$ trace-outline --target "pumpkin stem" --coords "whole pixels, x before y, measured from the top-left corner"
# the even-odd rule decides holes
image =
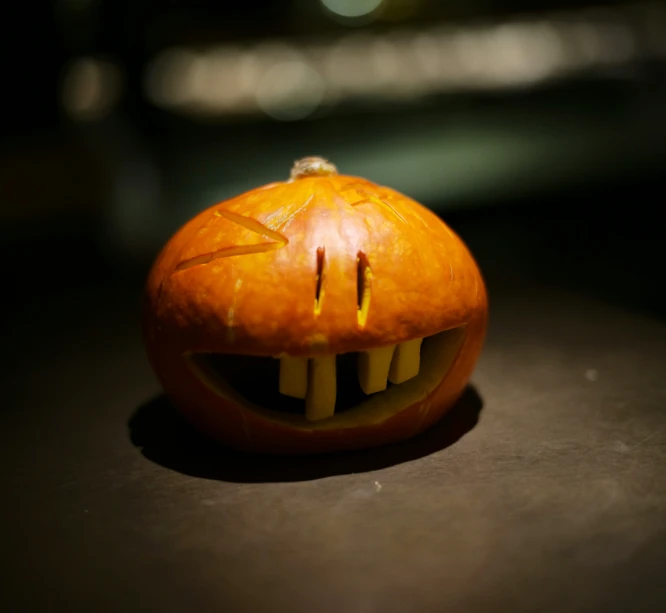
[[[328,176],[338,174],[336,166],[330,162],[320,157],[313,156],[303,158],[295,162],[292,168],[290,176],[291,181],[310,176]]]

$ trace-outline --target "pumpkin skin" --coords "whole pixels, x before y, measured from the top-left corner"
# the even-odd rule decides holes
[[[143,309],[144,338],[150,362],[168,398],[204,434],[228,446],[246,451],[285,454],[317,453],[382,445],[415,436],[435,423],[454,405],[468,383],[485,340],[488,309],[486,288],[475,260],[463,242],[444,222],[425,207],[398,192],[357,177],[337,174],[335,167],[320,158],[306,158],[295,165],[290,179],[254,189],[203,211],[179,229],[161,250],[148,276]],[[435,335],[453,329],[463,330],[459,347],[447,366],[442,366],[435,381],[431,368],[430,382],[412,390],[383,403],[380,391],[365,409],[364,405],[319,421],[307,421],[304,416],[283,414],[253,405],[230,389],[214,385],[192,366],[190,356],[211,353],[275,357],[292,356],[309,357],[362,351]],[[359,277],[362,273],[370,303],[359,306]]]

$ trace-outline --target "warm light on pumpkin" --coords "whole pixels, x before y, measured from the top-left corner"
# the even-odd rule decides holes
[[[148,278],[144,315],[145,340],[153,367],[172,402],[204,433],[228,445],[247,450],[280,453],[306,453],[379,445],[410,437],[429,427],[451,408],[465,388],[482,347],[486,329],[487,301],[485,286],[474,259],[462,241],[432,212],[404,195],[361,178],[341,175],[333,164],[320,158],[305,158],[295,163],[289,179],[255,189],[205,210],[183,226],[164,247]]]

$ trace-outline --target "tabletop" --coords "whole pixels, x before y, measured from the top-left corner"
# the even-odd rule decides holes
[[[520,275],[490,279],[491,321],[486,346],[467,392],[449,415],[421,437],[379,449],[301,458],[266,458],[217,449],[186,427],[162,395],[145,357],[137,324],[137,293],[109,284],[58,295],[21,322],[29,334],[13,344],[2,377],[4,402],[0,417],[2,487],[3,495],[0,558],[4,611],[147,611],[366,612],[605,611],[666,611],[666,323],[654,314],[552,282]]]

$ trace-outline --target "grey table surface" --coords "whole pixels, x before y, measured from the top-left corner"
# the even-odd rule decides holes
[[[491,324],[487,343],[469,391],[450,415],[422,437],[383,449],[309,458],[260,458],[214,449],[184,427],[164,400],[144,356],[133,298],[110,289],[78,292],[45,305],[43,315],[29,322],[30,336],[15,345],[2,375],[3,406],[0,412],[2,509],[0,540],[0,609],[4,611],[117,611],[398,612],[665,611],[666,603],[666,326],[661,319],[555,286],[524,283],[491,292]]]

